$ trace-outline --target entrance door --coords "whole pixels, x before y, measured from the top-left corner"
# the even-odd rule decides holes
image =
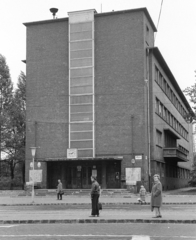
[[[68,175],[69,183],[67,187],[69,188],[76,189],[87,189],[91,188],[91,184],[90,177],[92,174],[92,168],[88,166],[76,165],[78,166],[73,166],[69,167]]]
[[[106,169],[107,175],[106,180],[107,188],[121,188],[120,180],[121,178],[120,174],[121,170],[120,165],[121,167],[120,162],[111,162],[107,164],[107,168]]]

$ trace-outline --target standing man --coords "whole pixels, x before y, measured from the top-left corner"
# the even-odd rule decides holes
[[[100,187],[98,182],[97,182],[95,177],[93,176],[91,176],[92,185],[91,192],[92,209],[92,210],[90,218],[91,217],[95,217],[95,216],[99,217],[99,205],[98,207],[100,192]]]
[[[57,200],[62,200],[62,190],[63,190],[61,181],[59,178],[58,182],[57,191]]]

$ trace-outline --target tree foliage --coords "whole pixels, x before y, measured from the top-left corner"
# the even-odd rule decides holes
[[[184,94],[189,97],[189,101],[192,103],[192,107],[196,113],[196,83],[190,87],[188,87],[182,92],[186,93]],[[192,168],[190,174],[191,180],[189,182],[190,186],[196,186],[196,156],[194,156]],[[196,71],[195,72],[196,74]]]
[[[194,104],[192,105],[194,106],[192,106],[195,111],[196,109],[196,83],[190,87],[188,87],[182,92],[186,93],[184,94],[189,97],[189,101]]]
[[[8,128],[9,122],[9,108],[13,100],[13,85],[11,81],[9,70],[8,66],[7,65],[6,60],[4,56],[0,55],[0,158],[1,160],[1,156],[5,154],[2,153],[5,153],[5,143],[8,138],[9,134],[9,126]]]
[[[0,72],[1,82],[0,86],[1,96],[1,115],[0,132],[1,152],[3,152],[4,160],[9,167],[10,171],[9,171],[11,179],[14,180],[15,172],[17,164],[22,163],[24,166],[25,158],[25,123],[26,101],[26,78],[25,73],[21,72],[18,78],[17,88],[13,92],[13,85],[10,78],[9,69],[7,65],[4,57],[0,54],[0,63],[1,61]]]
[[[194,156],[194,159],[191,172],[190,173],[191,180],[189,182],[190,186],[192,186],[196,187],[196,156]]]

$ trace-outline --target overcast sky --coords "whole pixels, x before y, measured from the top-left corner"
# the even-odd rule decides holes
[[[156,27],[157,26],[162,0],[0,0],[0,7],[1,11],[0,16],[0,54],[5,55],[10,70],[12,81],[16,84],[20,71],[24,71],[26,74],[26,65],[20,61],[26,59],[26,28],[23,23],[28,22],[52,19],[52,15],[49,9],[53,7],[60,9],[59,10],[56,17],[61,18],[68,17],[67,12],[89,9],[95,9],[98,13],[114,11],[137,8],[146,7]],[[158,47],[173,74],[182,90],[195,84],[196,56],[196,0],[163,0],[162,9],[156,37],[155,46]]]

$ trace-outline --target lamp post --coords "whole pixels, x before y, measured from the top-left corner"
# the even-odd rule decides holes
[[[30,147],[32,156],[32,162],[30,163],[30,167],[31,167],[33,171],[32,172],[32,203],[34,203],[34,197],[35,193],[34,188],[35,178],[34,180],[35,176],[35,171],[34,167],[35,157],[37,147]],[[38,161],[37,165],[40,169],[41,166],[41,163],[39,162]]]

